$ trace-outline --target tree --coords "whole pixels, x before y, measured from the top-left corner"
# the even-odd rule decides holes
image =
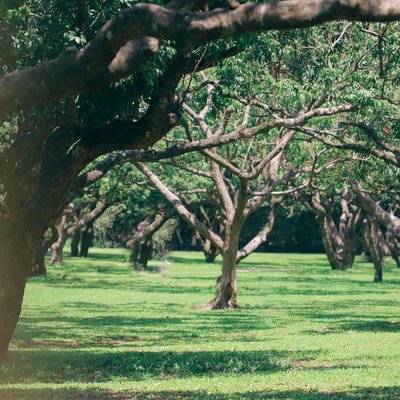
[[[389,207],[389,210],[385,210],[378,202],[373,200],[369,193],[361,189],[360,185],[353,182],[352,191],[353,201],[361,207],[367,216],[364,226],[364,242],[365,246],[369,251],[376,270],[375,281],[378,282],[382,281],[382,264],[385,253],[384,247],[387,247],[389,253],[399,268],[400,265],[400,219],[396,215],[393,207]]]
[[[237,308],[237,291],[236,272],[237,264],[266,241],[273,227],[275,219],[275,206],[280,200],[273,191],[280,185],[286,185],[301,172],[285,165],[285,151],[296,133],[292,130],[280,129],[274,138],[273,130],[281,124],[266,126],[262,118],[251,118],[251,113],[267,109],[268,105],[258,101],[238,99],[242,116],[240,119],[232,116],[233,112],[231,108],[224,108],[212,127],[206,120],[213,108],[213,97],[216,84],[207,83],[207,97],[202,109],[198,112],[186,103],[182,104],[192,124],[186,127],[188,140],[192,141],[196,131],[207,138],[219,137],[232,129],[231,135],[238,134],[242,140],[252,137],[253,141],[243,149],[246,142],[242,142],[218,149],[206,149],[201,152],[208,161],[209,170],[195,168],[192,157],[189,163],[183,164],[176,161],[172,165],[192,174],[210,179],[219,199],[222,229],[220,234],[212,230],[211,226],[202,222],[184,204],[181,198],[175,193],[148,167],[143,163],[134,163],[138,168],[175,208],[179,215],[187,221],[203,237],[213,243],[223,257],[222,273],[218,280],[216,294],[209,306],[213,308]],[[243,248],[239,248],[240,233],[247,218],[262,206],[266,197],[272,198],[268,203],[270,210],[260,231]],[[319,116],[336,114],[351,109],[351,107],[336,106],[329,109],[310,109],[308,113]],[[308,118],[301,114],[286,122],[288,127],[294,119],[296,124],[306,123]],[[255,139],[256,133],[261,131],[266,139]],[[278,194],[292,193],[299,188],[293,188]],[[285,174],[280,171],[283,163],[286,168]],[[265,137],[268,131],[272,137]],[[234,151],[235,146],[242,149]],[[202,167],[207,167],[203,160]],[[303,183],[302,187],[309,185]]]
[[[52,253],[51,264],[62,263],[63,259],[62,255],[64,247],[69,236],[72,236],[85,229],[89,229],[96,219],[102,215],[111,204],[104,199],[93,202],[82,210],[76,210],[74,204],[70,203],[68,208],[65,209],[56,226],[58,237],[56,241],[51,246]],[[86,242],[84,252],[88,249],[88,243]]]
[[[312,26],[323,22],[341,19],[369,21],[398,20],[400,8],[396,1],[312,1],[294,5],[292,1],[282,1],[278,3],[248,3],[229,8],[213,8],[220,3],[197,1],[183,2],[175,0],[165,6],[138,3],[124,10],[104,25],[82,49],[69,48],[57,57],[53,57],[62,48],[59,41],[55,44],[47,37],[48,48],[35,54],[33,61],[23,55],[16,61],[10,51],[5,51],[6,73],[0,80],[0,118],[7,137],[11,137],[0,157],[1,202],[0,207],[0,308],[4,321],[0,326],[0,358],[4,358],[20,312],[25,284],[48,227],[58,218],[68,202],[68,195],[78,176],[97,157],[116,150],[148,148],[152,146],[179,123],[179,104],[174,97],[181,78],[186,74],[212,66],[219,60],[237,54],[240,48],[223,46],[199,58],[199,48],[205,43],[239,33]],[[123,106],[106,116],[99,113],[99,107],[112,83],[133,75],[147,64],[153,62],[153,81],[146,88],[148,92],[138,90],[126,104],[135,105],[129,112],[121,112]],[[74,40],[91,34],[88,28],[91,16],[83,7],[76,22],[80,31]],[[62,20],[57,19],[57,39],[64,36]],[[92,112],[93,119],[82,117],[88,109],[97,110],[97,116]],[[116,93],[128,86],[117,85],[109,91]],[[135,78],[132,85],[135,89],[140,86],[140,78]],[[51,60],[32,67],[26,67],[46,58]],[[12,25],[14,13],[5,13],[10,20],[5,22]],[[90,96],[94,90],[104,91],[102,96]],[[9,11],[8,2],[1,2],[1,8]],[[37,106],[47,106],[43,111],[38,111]],[[35,6],[33,1],[22,6]],[[69,25],[72,13],[64,25]],[[159,67],[156,60],[160,54]]]
[[[127,247],[132,249],[131,259],[134,269],[140,270],[143,269],[147,269],[147,264],[151,256],[153,248],[152,247],[152,235],[164,225],[168,218],[168,215],[164,209],[160,209],[154,216],[148,216],[138,224],[127,243],[126,242]]]
[[[362,218],[361,209],[353,206],[343,198],[340,198],[340,215],[337,221],[335,221],[335,196],[328,197],[317,192],[314,195],[307,199],[306,203],[310,209],[314,211],[317,217],[320,221],[323,240],[325,251],[331,267],[334,270],[345,270],[352,267],[358,248]]]

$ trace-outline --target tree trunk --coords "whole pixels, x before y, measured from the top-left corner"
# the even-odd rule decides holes
[[[371,229],[371,239],[370,237],[371,245],[371,255],[374,265],[375,272],[374,277],[374,282],[382,282],[383,278],[383,256],[378,233],[378,228],[376,224],[372,224]]]
[[[396,262],[397,268],[400,268],[400,247],[396,247],[398,248],[391,249],[391,255],[394,261]]]
[[[360,241],[355,238],[346,238],[344,241],[345,244],[343,250],[343,264],[342,270],[351,269],[353,266],[355,259],[357,251],[357,246],[359,242]]]
[[[30,275],[31,277],[38,276],[46,275],[47,271],[45,264],[45,254],[39,254],[35,261],[34,261],[32,269]]]
[[[87,228],[83,230],[81,237],[81,246],[79,254],[80,257],[88,257],[89,250],[92,245],[94,236],[92,227],[87,227]]]
[[[400,268],[400,243],[391,230],[392,229],[387,229],[386,237],[386,241],[388,245],[390,252],[390,254],[394,261],[396,262],[397,268]]]
[[[79,246],[81,239],[81,233],[79,229],[77,232],[75,232],[72,238],[70,246],[70,256],[73,257],[78,257],[79,255]]]
[[[180,246],[184,247],[185,244],[182,238],[181,232],[181,228],[179,227],[175,229],[176,238],[177,238],[180,245]]]
[[[65,246],[67,239],[67,230],[66,228],[67,214],[63,214],[60,220],[56,226],[57,234],[58,235],[57,239],[51,246],[52,257],[51,258],[51,264],[55,264],[57,263],[61,264],[63,261],[63,250]]]
[[[51,260],[51,264],[61,264],[63,261],[63,250],[66,243],[67,238],[66,235],[62,235],[51,247],[52,255]]]
[[[207,239],[203,239],[202,242],[202,247],[206,262],[212,264],[215,262],[215,259],[218,253],[217,248],[213,245],[211,241]]]
[[[146,270],[148,265],[148,261],[151,259],[153,250],[152,237],[150,234],[142,242],[138,242],[133,245],[131,254],[130,259],[132,263],[133,269],[140,271],[141,270]]]
[[[322,226],[322,232],[323,242],[326,254],[330,265],[333,270],[339,270],[344,271],[351,268],[353,266],[356,254],[356,244],[354,238],[342,237],[333,237],[333,235],[339,235],[338,232],[333,232],[330,226],[330,224],[327,218],[324,219]]]
[[[32,266],[32,254],[36,254],[29,246],[29,241],[21,235],[14,233],[16,235],[8,235],[13,229],[5,229],[4,225],[0,227],[0,360],[6,360],[9,343],[12,337],[20,314],[25,286],[27,280]]]
[[[332,243],[330,230],[329,227],[328,223],[325,217],[322,224],[322,235],[323,243],[326,255],[332,270],[340,270],[341,268],[338,258]]]
[[[237,249],[227,249],[223,254],[223,263],[222,274],[218,277],[217,282],[216,293],[215,297],[210,304],[210,308],[215,309],[238,308],[237,299],[237,280],[236,276],[237,272],[237,260],[236,262]]]
[[[367,247],[372,260],[374,265],[375,274],[374,275],[374,282],[382,282],[383,278],[383,257],[382,250],[380,244],[378,230],[380,229],[374,221],[368,221],[364,228],[363,236],[364,242],[364,246]]]
[[[235,216],[234,220],[228,228],[226,232],[226,245],[222,254],[223,261],[222,274],[217,278],[216,292],[215,296],[209,305],[209,308],[214,309],[238,308],[237,297],[238,290],[237,285],[237,266],[238,260],[237,258],[238,252],[240,231],[243,223],[243,217],[236,209],[237,214]]]
[[[140,248],[140,244],[141,243],[137,242],[132,246],[131,252],[130,259],[133,269],[138,270],[139,270],[138,266],[138,262],[137,262],[139,254]]]
[[[50,246],[56,241],[57,241],[58,235],[56,227],[52,224],[45,234],[44,238],[36,257],[34,260],[33,265],[30,276],[35,276],[46,275],[47,271],[45,264],[45,257]]]
[[[149,234],[141,244],[140,247],[139,254],[136,261],[135,268],[141,270],[146,270],[148,267],[148,262],[151,258],[153,250],[152,238]]]

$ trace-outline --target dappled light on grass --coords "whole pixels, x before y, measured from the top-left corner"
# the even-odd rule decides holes
[[[386,400],[399,398],[400,356],[398,337],[400,330],[399,304],[399,272],[392,263],[385,269],[385,282],[378,286],[372,282],[372,265],[357,262],[353,269],[345,272],[332,272],[323,255],[254,254],[239,267],[239,297],[241,308],[237,310],[201,311],[197,306],[206,302],[212,294],[220,266],[205,264],[200,253],[174,253],[165,261],[150,263],[154,269],[162,267],[163,273],[132,272],[123,251],[95,249],[93,256],[87,260],[67,258],[63,266],[51,267],[47,277],[30,279],[23,312],[12,346],[11,361],[0,369],[0,400],[47,399],[215,399],[350,400],[373,399]]]

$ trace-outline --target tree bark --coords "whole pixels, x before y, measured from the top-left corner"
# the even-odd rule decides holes
[[[146,269],[148,262],[152,255],[153,250],[152,241],[152,235],[162,227],[167,220],[167,213],[162,209],[153,217],[148,217],[146,218],[138,224],[131,237],[127,242],[127,246],[132,248],[131,256],[130,259],[135,270]]]
[[[217,281],[216,292],[214,299],[210,302],[210,308],[215,309],[238,308],[237,297],[238,290],[237,283],[237,260],[239,245],[239,240],[242,227],[245,220],[245,210],[247,202],[247,197],[248,181],[240,181],[240,187],[235,195],[234,213],[229,219],[227,223],[223,250],[222,254],[223,260],[222,273]]]
[[[90,227],[86,227],[82,232],[81,237],[81,245],[79,253],[79,257],[88,257],[90,247],[92,246],[94,237],[93,229],[90,225]]]
[[[217,282],[215,298],[211,301],[210,306],[211,309],[219,309],[236,308],[238,307],[237,298],[238,289],[237,288],[237,259],[236,261],[237,248],[231,247],[226,250],[223,254],[223,261],[222,274],[218,277]]]
[[[51,264],[61,264],[63,261],[63,250],[65,246],[67,240],[67,236],[65,231],[59,231],[59,236],[57,240],[51,247],[52,254],[51,259]]]
[[[354,262],[356,254],[356,242],[355,238],[343,237],[339,237],[339,235],[334,239],[335,232],[332,231],[331,226],[328,219],[324,218],[322,230],[323,243],[328,260],[332,270],[341,270],[343,271],[351,268]]]
[[[57,263],[60,264],[63,262],[63,250],[65,246],[68,236],[68,226],[67,224],[70,217],[71,219],[71,212],[72,208],[70,205],[59,218],[56,224],[57,239],[51,246],[51,250],[52,256],[50,261],[52,265]]]
[[[353,189],[353,193],[355,197],[355,200],[361,208],[365,210],[365,212],[372,216],[380,225],[390,230],[395,237],[400,238],[400,218],[396,217],[394,213],[386,210],[381,207],[378,202],[376,202],[372,199],[370,195],[362,191],[356,186],[354,184]]]

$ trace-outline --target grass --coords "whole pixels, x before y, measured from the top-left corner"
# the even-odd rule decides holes
[[[371,264],[357,262],[352,270],[345,272],[331,272],[323,255],[274,254],[254,254],[241,265],[238,275],[240,309],[233,311],[201,311],[195,307],[211,299],[220,265],[206,265],[200,253],[172,253],[168,261],[151,263],[160,270],[152,273],[131,272],[123,250],[95,249],[92,257],[86,260],[67,258],[64,266],[51,267],[47,278],[32,278],[27,287],[22,315],[11,349],[12,362],[0,368],[0,400],[96,399],[115,400],[130,399],[265,400],[331,400],[400,399],[400,300],[399,295],[400,273],[390,262],[384,273],[384,284],[372,283],[373,273]]]

